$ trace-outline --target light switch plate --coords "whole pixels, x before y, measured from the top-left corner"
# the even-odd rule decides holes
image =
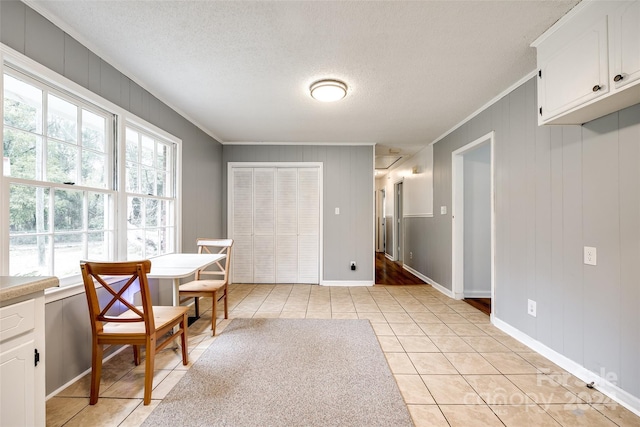
[[[440,212],[441,210],[441,215],[445,215],[447,212],[447,206],[441,206]]]
[[[337,207],[335,209],[335,215],[339,215],[340,213],[340,209],[341,208]]]

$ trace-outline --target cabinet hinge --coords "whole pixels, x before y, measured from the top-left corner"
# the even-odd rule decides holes
[[[40,355],[37,349],[34,349],[34,366],[37,366],[40,360]]]
[[[540,79],[542,76],[542,70],[539,70],[538,75]]]

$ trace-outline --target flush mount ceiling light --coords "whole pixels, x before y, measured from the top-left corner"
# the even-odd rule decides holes
[[[337,101],[345,97],[347,92],[347,86],[344,82],[336,80],[321,80],[314,83],[310,86],[310,94],[315,99],[322,102],[332,102]]]

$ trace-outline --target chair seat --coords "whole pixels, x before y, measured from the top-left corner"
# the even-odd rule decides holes
[[[180,318],[188,311],[188,307],[160,306],[153,306],[154,323],[157,330],[163,329],[167,326],[173,323]],[[118,334],[137,335],[135,334],[145,335],[145,322],[140,322],[124,323],[110,322],[104,325],[102,334]],[[129,310],[115,317],[120,319],[133,318],[139,317],[133,312]],[[136,308],[141,309],[141,307]]]
[[[225,280],[196,280],[180,285],[179,290],[181,292],[211,292],[216,291],[222,289],[225,285]]]

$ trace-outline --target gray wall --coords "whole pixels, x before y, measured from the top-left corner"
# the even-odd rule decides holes
[[[490,297],[491,285],[491,150],[489,143],[463,154],[464,199],[464,298]]]
[[[19,1],[1,0],[0,5],[0,42],[6,45],[181,139],[183,156],[182,191],[182,249],[186,252],[196,252],[195,239],[200,236],[222,236],[222,212],[219,202],[222,198],[222,146],[191,123],[43,17]],[[46,304],[47,344],[46,352],[47,392],[48,394],[90,367],[90,333],[85,295],[80,295]]]
[[[597,374],[607,374],[616,378],[613,382],[636,397],[640,396],[640,250],[640,104],[579,126],[537,126],[536,81],[531,79],[434,145],[434,218],[409,220],[410,233],[422,236],[406,242],[405,251],[414,251],[413,268],[446,288],[451,289],[451,152],[491,131],[495,130],[496,250],[495,269],[496,316],[536,340]],[[583,246],[596,246],[598,266],[590,266],[582,264]],[[527,298],[537,301],[537,318],[526,314]],[[447,215],[440,215],[439,206],[449,207]]]
[[[226,184],[227,180],[226,167],[228,162],[323,162],[323,249],[323,279],[329,281],[374,281],[374,213],[373,148],[369,146],[299,146],[285,145],[281,146],[225,145],[223,149],[223,161],[225,169],[223,180],[223,211],[224,225],[226,230],[227,203]],[[356,271],[350,271],[350,261],[356,261],[358,267]],[[336,207],[340,208],[339,216],[334,213]]]

